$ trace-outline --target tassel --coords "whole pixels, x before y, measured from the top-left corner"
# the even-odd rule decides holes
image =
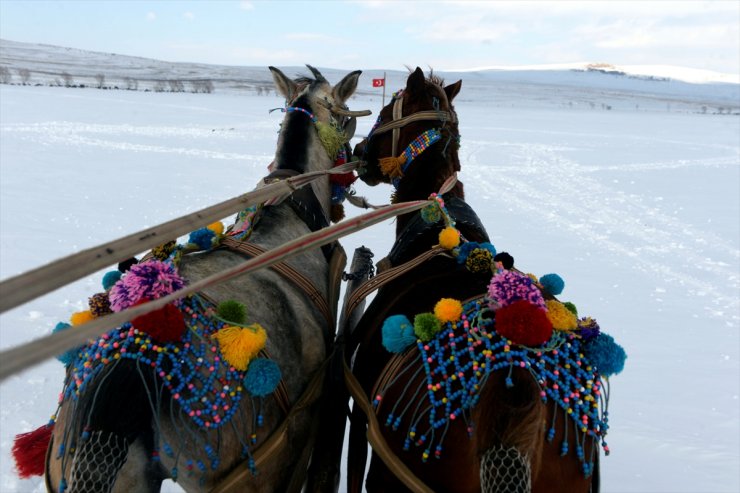
[[[45,469],[45,462],[46,452],[51,439],[54,423],[42,426],[31,432],[16,435],[12,449],[12,454],[14,458],[19,477],[25,479],[35,476],[43,476]]]
[[[391,157],[381,158],[379,161],[380,168],[382,173],[390,178],[403,178],[403,172],[402,168],[406,161],[406,157],[405,154],[402,154],[398,157]]]
[[[217,339],[224,357],[229,364],[238,370],[242,371],[246,370],[251,360],[264,348],[266,341],[266,330],[256,323],[246,327],[226,326],[219,330],[213,337]]]
[[[347,139],[343,132],[339,131],[329,124],[321,122],[316,122],[316,127],[318,132],[319,138],[327,153],[332,160],[336,159],[337,155],[342,147],[347,141]]]
[[[331,204],[330,209],[330,218],[332,222],[336,223],[341,221],[345,217],[345,213],[343,204]]]

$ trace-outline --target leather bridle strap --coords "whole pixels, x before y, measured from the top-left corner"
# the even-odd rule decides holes
[[[328,327],[334,327],[334,317],[325,298],[322,294],[308,278],[286,263],[284,262],[279,262],[270,267],[304,292],[327,321]],[[229,249],[241,252],[249,256],[254,257],[265,253],[267,250],[253,243],[240,241],[227,236],[221,240],[221,245]]]

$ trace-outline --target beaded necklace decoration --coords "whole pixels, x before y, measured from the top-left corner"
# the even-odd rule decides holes
[[[557,420],[562,419],[563,439],[560,445],[562,457],[573,451],[580,462],[583,474],[589,477],[593,473],[596,445],[601,445],[607,456],[610,452],[605,440],[608,428],[608,376],[622,371],[626,354],[589,316],[578,320],[574,304],[558,302],[554,297],[562,291],[564,284],[558,274],[548,274],[538,279],[513,270],[513,258],[506,253],[497,255],[493,245],[466,241],[455,227],[441,197],[433,194],[434,203],[420,212],[427,223],[436,223],[444,218],[445,226],[439,234],[439,244],[472,272],[492,271],[493,275],[487,294],[465,304],[450,298],[443,298],[434,306],[434,313],[417,314],[412,322],[403,315],[391,315],[382,326],[383,346],[394,355],[385,368],[400,368],[392,374],[383,375],[373,402],[376,411],[393,430],[397,430],[403,420],[409,424],[405,432],[404,450],[420,447],[422,461],[426,462],[430,456],[441,457],[446,435],[452,422],[462,419],[471,437],[474,429],[470,418],[472,409],[479,403],[481,389],[494,371],[507,371],[504,384],[509,388],[515,385],[512,375],[515,368],[526,370],[539,387],[541,401],[556,407],[545,437],[550,443],[555,439]],[[392,388],[398,396],[395,402],[385,402],[384,397]],[[590,456],[586,457],[586,439],[592,444]],[[543,292],[553,298],[545,301]]]
[[[157,315],[156,311],[123,324],[85,345],[62,355],[70,373],[59,400],[71,400],[75,408],[81,396],[94,390],[93,403],[101,386],[93,387],[94,382],[101,381],[123,361],[133,361],[142,382],[155,382],[155,388],[148,388],[156,435],[159,428],[158,417],[169,408],[171,423],[182,422],[182,431],[178,443],[162,443],[162,451],[176,461],[170,473],[176,481],[181,465],[188,476],[218,469],[220,463],[218,446],[211,446],[205,434],[211,431],[222,432],[228,428],[242,442],[241,458],[246,460],[251,473],[257,473],[251,449],[257,442],[257,432],[263,421],[263,399],[273,393],[281,378],[277,363],[258,354],[264,346],[265,330],[258,324],[244,325],[244,313],[224,319],[221,306],[231,304],[231,315],[243,309],[239,303],[230,301],[215,307],[199,295],[190,295],[166,306],[166,315]],[[223,235],[223,224],[216,223],[192,232],[187,243],[177,245],[172,242],[153,250],[155,258],[135,264],[105,292],[90,299],[100,306],[100,295],[110,301],[102,315],[116,309],[135,305],[138,298],[165,294],[182,283],[176,272],[176,266],[184,253],[217,248]],[[91,436],[90,416],[73,411],[76,421],[67,425],[69,430],[82,430],[81,434],[66,433],[64,441],[57,446],[64,463],[72,457],[68,453]],[[253,418],[251,422],[235,418],[246,397],[251,404]],[[180,457],[186,442],[200,444],[202,452],[198,457]],[[161,451],[154,449],[151,459],[158,462]],[[234,342],[233,334],[241,330],[243,338]],[[59,324],[57,329],[68,329],[70,324]],[[84,318],[75,313],[72,322]],[[165,329],[170,324],[176,331]],[[188,419],[194,426],[186,425]]]

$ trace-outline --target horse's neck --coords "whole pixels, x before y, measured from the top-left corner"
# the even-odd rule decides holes
[[[316,132],[309,128],[307,133],[305,142],[293,142],[281,135],[278,140],[278,145],[275,156],[275,169],[298,169],[304,173],[315,171],[329,170],[334,164],[330,159]],[[330,211],[331,190],[328,177],[320,177],[309,184],[321,206],[324,215],[328,218]],[[298,146],[305,147],[305,153],[297,154],[293,151]],[[292,162],[296,157],[303,162]]]
[[[395,193],[395,202],[403,202],[428,199],[434,193],[439,192],[442,186],[451,175],[438,173],[439,169],[453,169],[453,163],[457,162],[457,154],[450,154],[446,158],[441,156],[429,156],[435,159],[421,159],[415,165],[414,170],[401,180]],[[402,232],[417,212],[406,214],[398,217],[396,231],[397,236]],[[446,195],[464,199],[462,183],[458,181]]]

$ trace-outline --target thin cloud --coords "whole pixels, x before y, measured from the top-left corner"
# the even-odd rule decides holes
[[[341,41],[340,38],[327,35],[319,33],[309,33],[290,33],[285,35],[285,40],[300,41],[307,41],[326,42],[335,43]]]
[[[248,0],[241,0],[239,4],[239,8],[242,10],[253,10],[254,8],[254,3]]]
[[[195,14],[189,11],[183,13],[183,17],[188,20],[191,21],[195,19]]]
[[[146,20],[150,22],[152,22],[157,19],[156,13],[149,11],[146,15]]]

